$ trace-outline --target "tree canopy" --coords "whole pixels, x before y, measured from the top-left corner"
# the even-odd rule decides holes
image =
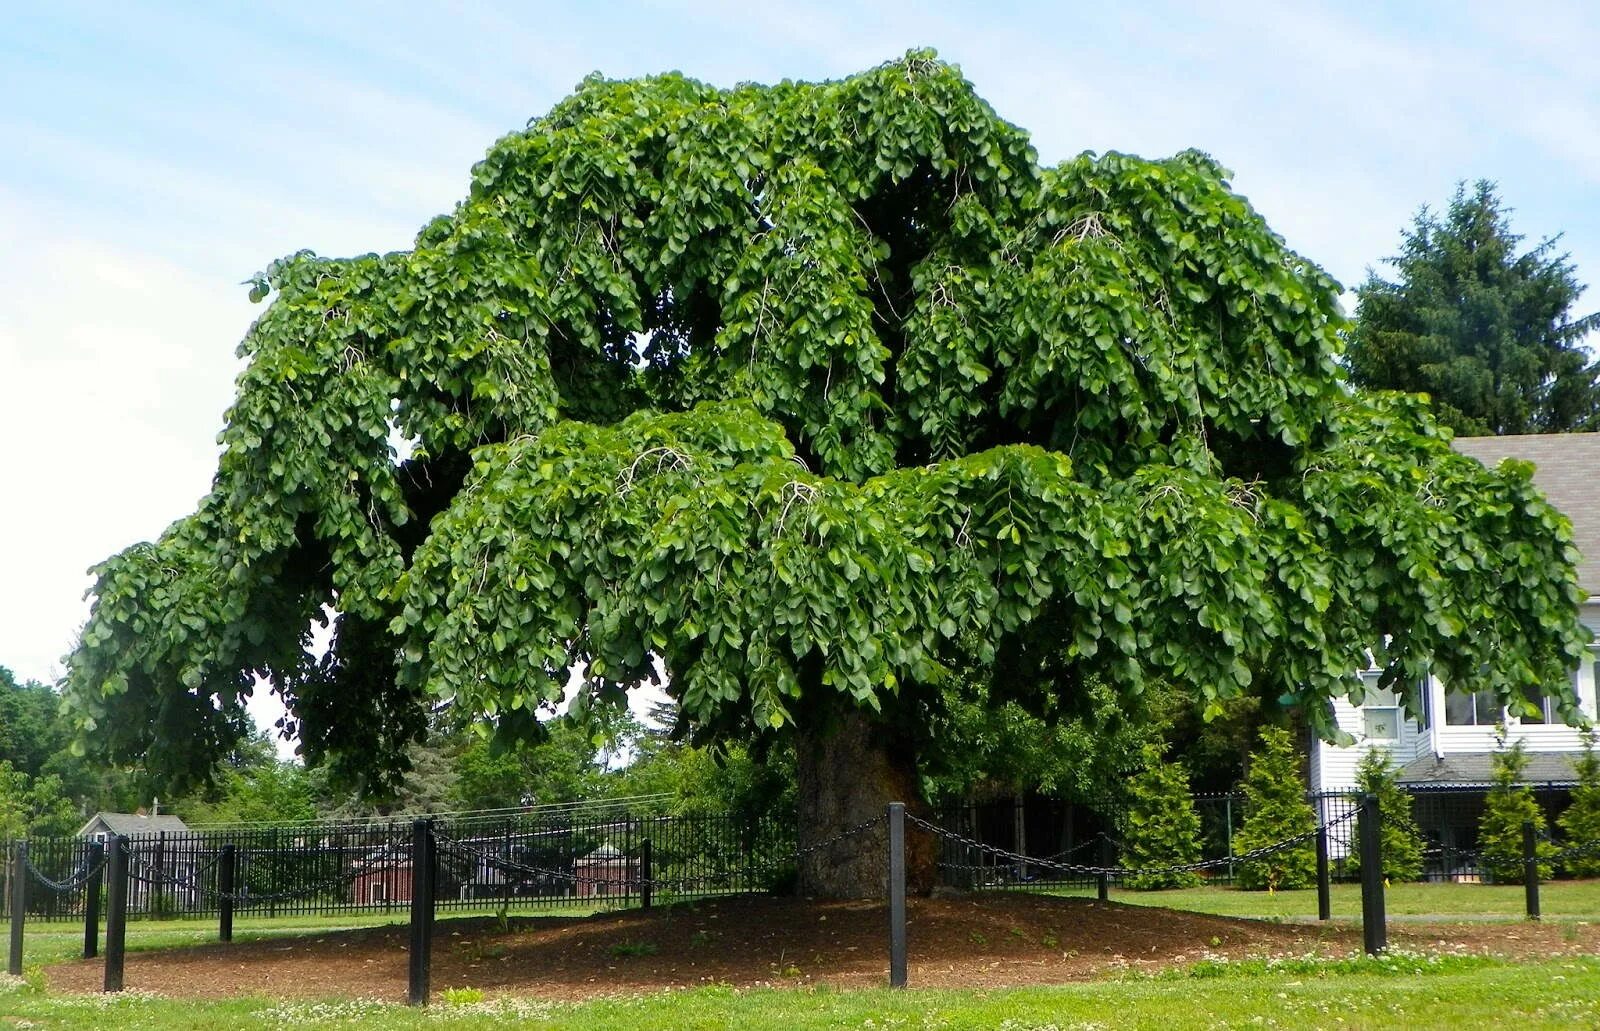
[[[249,331],[214,487],[194,514],[97,566],[94,609],[70,664],[69,694],[89,737],[173,775],[196,774],[240,731],[243,698],[265,682],[281,693],[309,760],[389,779],[437,704],[457,705],[508,739],[537,735],[536,715],[582,670],[579,704],[611,703],[663,671],[686,728],[705,735],[779,734],[865,719],[865,746],[909,756],[925,746],[942,676],[959,662],[987,666],[1004,699],[1069,715],[1092,680],[1133,699],[1153,674],[1187,685],[1202,706],[1250,693],[1302,702],[1314,727],[1333,734],[1327,700],[1363,690],[1355,674],[1374,645],[1403,693],[1430,665],[1456,686],[1561,696],[1582,643],[1568,524],[1536,492],[1525,463],[1489,470],[1454,452],[1420,399],[1348,391],[1340,376],[1338,284],[1278,238],[1203,153],[1153,161],[1107,152],[1041,168],[1024,132],[998,117],[954,68],[921,51],[842,81],[717,89],[674,74],[630,81],[587,78],[571,97],[490,148],[457,210],[426,225],[410,251],[335,260],[301,252],[270,264],[251,289],[272,302]],[[332,650],[312,658],[308,625],[332,611]],[[839,791],[888,790],[886,782],[837,770]],[[824,765],[802,748],[800,775]]]
[[[1461,183],[1442,216],[1423,207],[1403,236],[1400,254],[1388,260],[1399,275],[1392,282],[1372,273],[1358,292],[1357,318],[1348,353],[1352,380],[1366,387],[1430,394],[1440,422],[1459,433],[1477,435],[1600,430],[1600,363],[1593,361],[1582,343],[1585,335],[1600,328],[1600,312],[1580,317],[1572,310],[1584,290],[1567,255],[1556,252],[1556,238],[1519,253],[1521,237],[1511,232],[1509,214],[1489,181],[1478,181],[1470,191]]]

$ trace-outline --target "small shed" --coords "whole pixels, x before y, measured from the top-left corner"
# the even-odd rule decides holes
[[[161,834],[189,836],[190,830],[181,818],[168,814],[151,816],[142,812],[132,813],[98,812],[77,832],[77,837],[106,842],[115,836],[141,837]]]
[[[624,895],[630,893],[637,880],[637,863],[609,844],[604,844],[590,853],[576,860],[574,866],[576,896],[580,898]]]
[[[410,857],[385,848],[377,851],[352,864],[352,902],[359,905],[385,905],[411,901],[413,870]]]
[[[202,905],[202,890],[197,881],[199,874],[215,857],[203,837],[190,830],[181,818],[170,814],[148,815],[141,811],[134,813],[98,812],[78,830],[77,838],[109,844],[115,836],[130,838],[130,859],[140,866],[140,876],[134,878],[128,888],[128,908],[133,913],[157,913],[192,910]]]

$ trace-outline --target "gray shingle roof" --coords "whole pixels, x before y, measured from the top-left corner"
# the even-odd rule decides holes
[[[1572,522],[1574,539],[1582,557],[1578,568],[1579,584],[1591,598],[1600,594],[1600,433],[1570,433],[1457,438],[1452,444],[1456,450],[1492,467],[1507,457],[1535,463],[1534,481],[1553,505]]]
[[[148,816],[135,814],[100,812],[90,819],[79,832],[79,836],[88,833],[97,822],[102,822],[111,833],[126,836],[166,833],[189,833],[189,828],[179,817],[171,815]]]
[[[1397,782],[1412,787],[1447,786],[1487,786],[1492,780],[1492,753],[1452,753],[1442,757],[1424,756],[1402,766],[1397,773]],[[1522,782],[1533,785],[1550,784],[1569,786],[1576,782],[1574,763],[1581,753],[1546,753],[1530,752]]]

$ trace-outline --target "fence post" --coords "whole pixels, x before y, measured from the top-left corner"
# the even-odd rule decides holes
[[[108,910],[106,920],[106,936],[103,990],[107,992],[119,992],[123,989],[126,924],[128,901],[128,837],[117,834],[112,840],[108,871]]]
[[[231,943],[233,930],[234,906],[234,896],[236,892],[236,846],[230,842],[222,845],[218,868],[218,881],[219,941]]]
[[[1097,875],[1097,894],[1098,900],[1103,902],[1109,900],[1109,875],[1108,868],[1112,865],[1111,844],[1109,837],[1103,831],[1098,833],[1099,843],[1098,854],[1099,864],[1101,868]]]
[[[161,917],[167,915],[167,906],[166,902],[168,887],[165,874],[166,864],[166,831],[160,831],[157,835],[154,854],[154,876],[150,879],[154,882],[149,885],[149,902],[148,913],[152,916]]]
[[[411,1006],[422,1006],[428,1003],[434,907],[432,867],[434,859],[433,840],[431,821],[417,818],[413,824],[412,847],[412,875],[408,1001]]]
[[[1525,821],[1522,826],[1522,833],[1526,910],[1527,919],[1541,920],[1540,903],[1540,885],[1537,850],[1537,835],[1532,821]]]
[[[1377,795],[1367,794],[1362,797],[1359,821],[1362,887],[1362,917],[1364,948],[1368,954],[1378,954],[1386,948],[1387,942],[1381,843],[1381,818]]]
[[[22,975],[23,957],[24,923],[26,914],[27,842],[20,840],[13,842],[10,904],[10,926],[8,960],[8,973],[13,976]]]
[[[88,862],[90,871],[85,888],[86,892],[85,905],[83,959],[95,958],[98,954],[100,907],[100,893],[105,880],[101,867],[105,852],[104,843],[96,841],[88,846]]]
[[[283,890],[282,866],[279,845],[279,831],[274,828],[269,831],[269,839],[270,871],[268,913],[269,917],[275,918],[278,914],[278,896]]]
[[[642,909],[647,910],[651,909],[653,898],[653,884],[652,845],[650,837],[645,837],[641,840],[639,852],[639,892]]]
[[[905,988],[907,981],[906,901],[905,896],[906,882],[904,802],[891,802],[887,809],[888,841],[888,881],[890,936],[890,964],[889,983],[892,988]]]
[[[1331,888],[1330,883],[1328,830],[1325,822],[1319,822],[1316,841],[1317,890],[1318,894],[1318,920],[1327,921],[1331,919]]]
[[[1232,809],[1232,795],[1227,793],[1224,797],[1225,831],[1225,853],[1229,859],[1228,866],[1228,876],[1230,885],[1234,884],[1236,877],[1235,865],[1233,861],[1233,832]]]

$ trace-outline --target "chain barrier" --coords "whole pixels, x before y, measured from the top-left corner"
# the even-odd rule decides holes
[[[944,839],[1004,860],[1008,863],[1044,868],[1082,877],[1097,877],[1103,875],[1119,878],[1131,876],[1170,873],[1196,872],[1250,862],[1303,845],[1316,839],[1319,833],[1355,818],[1356,812],[1351,812],[1328,822],[1321,828],[1243,853],[1192,863],[1155,868],[1131,868],[1067,863],[1028,856],[966,837],[908,813],[907,822]]]
[[[1587,858],[1600,854],[1600,839],[1596,839],[1569,846],[1547,857],[1540,857],[1541,861],[1559,862],[1563,860],[1575,858]]]
[[[1120,852],[1122,848],[1122,843],[1105,832],[1098,832],[1088,840],[1070,848],[1044,857],[1048,861],[1058,861],[1083,851],[1104,841],[1114,850]],[[954,866],[960,864],[950,864]]]
[[[91,866],[85,860],[80,863],[76,872],[69,874],[65,880],[56,881],[37,867],[30,856],[25,857],[25,866],[29,874],[44,887],[58,894],[74,892],[86,885],[93,877],[106,867],[108,860],[107,855],[102,855],[101,859]]]

